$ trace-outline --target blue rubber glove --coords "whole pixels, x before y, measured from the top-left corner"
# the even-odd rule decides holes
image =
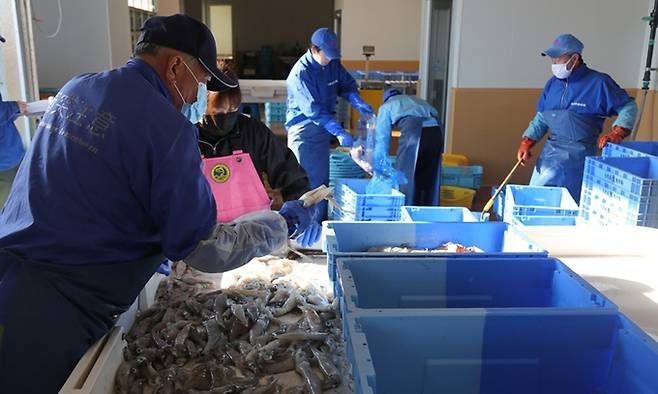
[[[319,222],[314,221],[300,236],[296,238],[297,243],[301,246],[305,248],[309,248],[319,241],[322,233],[322,226]]]
[[[324,126],[325,129],[331,134],[337,137],[341,134],[346,133],[346,132],[342,126],[336,120],[332,119],[331,118]]]
[[[312,221],[313,209],[311,208],[304,208],[302,200],[293,200],[285,202],[279,212],[280,215],[284,217],[288,226],[288,234],[290,238],[295,238],[303,233],[308,228]]]
[[[296,239],[299,245],[305,248],[311,247],[313,245],[318,242],[322,234],[321,213],[320,205],[316,205],[308,209],[312,211],[312,219],[311,223],[307,229],[298,237]]]
[[[352,92],[348,97],[348,99],[354,108],[355,108],[363,115],[371,115],[375,113],[372,107],[362,99],[362,97],[356,92]]]
[[[169,276],[171,273],[171,261],[168,259],[161,263],[161,265],[157,268],[156,272],[160,273],[166,276]]]
[[[352,147],[353,143],[353,137],[348,133],[344,131],[342,133],[336,136],[340,144],[340,146],[345,147]]]

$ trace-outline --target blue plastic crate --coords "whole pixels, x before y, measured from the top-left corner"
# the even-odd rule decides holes
[[[336,281],[336,258],[359,257],[390,258],[410,257],[405,253],[367,252],[372,247],[404,245],[421,248],[434,248],[448,242],[460,243],[465,246],[477,246],[485,253],[444,253],[437,256],[459,258],[524,257],[547,257],[546,251],[510,225],[500,222],[468,223],[390,222],[383,223],[365,222],[351,223],[347,222],[331,221],[326,224],[328,230],[323,242],[323,249],[327,254],[329,280]],[[414,253],[413,257],[429,257],[436,258],[438,253]]]
[[[441,184],[444,186],[455,186],[479,190],[482,181],[483,167],[481,166],[443,166],[441,170]]]
[[[493,210],[494,213],[499,220],[502,220],[504,215],[505,194],[505,190],[503,190],[496,198],[494,201]],[[498,189],[498,186],[494,186],[492,187],[491,196],[493,197]]]
[[[522,227],[529,226],[572,226],[576,225],[576,216],[525,216],[513,215],[511,224]]]
[[[658,158],[648,157],[621,158],[609,157],[587,157],[585,162],[584,175],[588,175],[602,180],[611,185],[617,186],[627,192],[645,197],[658,197]]]
[[[618,144],[612,144],[610,143],[606,144],[602,152],[603,157],[658,157],[658,141],[629,141]]]
[[[581,193],[581,197],[588,196],[595,194],[605,200],[607,204],[617,211],[620,211],[631,214],[658,214],[658,196],[643,196],[631,193],[624,188],[616,186],[599,178],[593,177],[589,175],[585,175],[583,179],[583,184]]]
[[[655,212],[655,206],[648,208],[639,208],[645,204],[640,205],[635,202],[628,200],[624,203],[597,188],[584,190],[581,197],[581,210],[580,215],[586,222],[601,225],[620,225],[641,226],[658,228],[658,213]]]
[[[386,213],[382,213],[378,211],[365,211],[353,212],[342,210],[336,209],[332,210],[334,220],[347,221],[396,221],[400,220],[400,209]]]
[[[480,217],[466,208],[454,207],[440,207],[418,206],[402,206],[400,218],[402,221],[413,222],[480,222]]]
[[[356,313],[376,309],[492,308],[542,308],[556,310],[563,308],[617,308],[614,304],[561,262],[551,258],[513,259],[494,258],[490,259],[414,258],[410,257],[395,259],[356,258],[338,258],[338,274],[342,298],[347,313]]]
[[[556,187],[525,186],[519,185],[507,185],[505,192],[505,203],[503,217],[505,222],[511,223],[513,215],[522,216],[577,216],[579,209],[578,205],[571,196],[566,188]]]
[[[658,392],[658,344],[624,316],[611,310],[566,311],[559,313],[544,313],[535,310],[524,313],[506,310],[492,311],[427,311],[369,312],[347,317],[347,339],[348,357],[354,379],[354,392],[360,394],[415,394],[438,393],[572,394],[593,393],[617,394]]]
[[[357,208],[378,206],[401,207],[404,203],[406,195],[394,189],[390,195],[383,195],[367,194],[366,189],[369,179],[341,179],[336,183],[335,194],[335,198],[341,206],[347,206]]]

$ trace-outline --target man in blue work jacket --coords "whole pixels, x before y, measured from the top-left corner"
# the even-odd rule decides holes
[[[407,177],[407,183],[400,186],[400,191],[406,195],[406,205],[429,206],[438,206],[440,194],[441,159],[443,151],[443,132],[437,117],[438,111],[424,100],[414,96],[404,95],[400,89],[392,88],[385,91],[383,104],[380,106],[377,118],[374,160],[375,171],[380,163],[387,162],[390,145],[392,127],[396,126],[401,130],[395,167]]]
[[[294,219],[269,211],[247,215],[230,224],[217,224],[215,200],[202,173],[197,130],[191,122],[205,111],[206,82],[215,90],[237,84],[217,69],[215,40],[206,26],[188,16],[178,15],[151,18],[143,24],[133,59],[118,69],[75,77],[64,86],[48,108],[20,167],[11,193],[0,218],[0,391],[4,393],[57,393],[83,353],[112,327],[118,315],[125,311],[165,257],[173,261],[182,260],[194,268],[214,273],[229,270],[283,246],[289,231],[286,222],[294,223]]]
[[[342,147],[351,147],[353,142],[352,136],[345,130],[335,118],[338,95],[349,101],[362,115],[373,114],[373,109],[360,97],[356,81],[345,69],[340,62],[340,53],[337,47],[337,36],[328,28],[320,28],[314,32],[311,38],[311,47],[294,65],[287,79],[288,98],[287,103],[286,126],[288,133],[288,145],[297,158],[309,177],[311,190],[323,184],[328,186],[329,170],[329,148],[331,135],[335,136]],[[326,217],[326,200],[317,208]]]
[[[637,106],[634,101],[610,76],[588,68],[582,58],[583,44],[573,35],[565,34],[557,37],[552,46],[541,54],[551,58],[553,76],[546,84],[537,104],[537,113],[524,133],[517,155],[518,160],[525,162],[531,157],[531,149],[550,129],[551,133],[536,164],[529,185],[566,187],[575,200],[579,202],[584,168],[585,157],[595,155],[598,147],[602,148],[608,142],[617,143],[630,134],[637,114]],[[605,118],[617,115],[610,132],[599,138]]]

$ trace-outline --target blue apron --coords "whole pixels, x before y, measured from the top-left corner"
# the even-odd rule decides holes
[[[0,391],[4,393],[57,393],[81,357],[92,345],[112,328],[119,315],[127,310],[163,259],[162,254],[139,261],[124,263],[85,265],[48,264],[24,259],[0,248],[0,332]]]
[[[601,130],[600,122],[597,118],[583,115],[567,110],[548,110],[543,112],[545,120],[550,129],[550,133],[542,152],[536,163],[530,182],[530,186],[554,186],[567,188],[574,200],[578,203],[580,196],[585,158],[597,154],[596,142]]]
[[[401,135],[399,139],[399,143],[396,154],[397,156],[395,166],[398,170],[405,174],[408,182],[404,185],[400,185],[399,190],[406,195],[405,203],[408,205],[418,205],[439,206],[440,189],[441,169],[440,161],[442,152],[436,152],[436,160],[439,162],[433,179],[423,180],[427,183],[432,185],[426,189],[431,189],[431,195],[424,197],[422,203],[414,199],[421,197],[416,195],[417,188],[415,177],[418,161],[419,152],[423,130],[424,118],[413,116],[408,116],[398,120],[397,125],[401,131]],[[442,134],[437,137],[442,139]]]
[[[309,179],[311,189],[315,189],[321,185],[328,185],[329,179],[329,164],[330,144],[331,134],[323,127],[317,125],[310,121],[304,121],[288,128],[287,133],[288,146],[297,158],[300,164],[304,169]],[[324,200],[317,204],[317,208],[321,215],[322,220],[326,220],[327,214],[327,201]]]

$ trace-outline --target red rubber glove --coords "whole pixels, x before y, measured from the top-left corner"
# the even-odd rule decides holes
[[[619,126],[615,125],[610,132],[604,135],[599,138],[598,145],[599,149],[603,149],[605,145],[609,142],[614,144],[618,144],[625,138],[630,134],[630,130],[623,128]]]
[[[517,153],[517,160],[521,160],[523,165],[527,160],[531,158],[532,156],[530,149],[535,145],[536,141],[527,137],[523,137],[523,138]]]

